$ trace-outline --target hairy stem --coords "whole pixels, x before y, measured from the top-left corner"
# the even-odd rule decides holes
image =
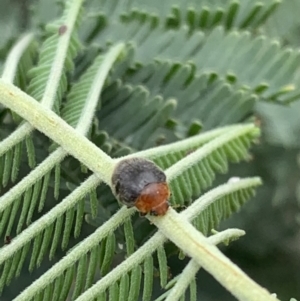
[[[5,62],[4,71],[3,69],[2,78],[5,80],[12,83],[14,80],[18,66],[20,60],[27,48],[33,40],[33,35],[34,34],[31,33],[24,35],[14,46],[10,52]]]
[[[201,266],[192,258],[177,279],[176,283],[172,289],[168,293],[168,297],[164,300],[169,301],[175,301],[179,300],[195,277]],[[245,235],[245,231],[237,229],[226,229],[226,230],[209,237],[208,240],[211,244],[216,245],[227,240]]]
[[[110,219],[102,226],[95,231],[92,235],[83,240],[80,244],[70,251],[71,252],[57,263],[30,286],[24,290],[21,294],[14,299],[14,301],[27,301],[32,299],[36,294],[36,293],[41,291],[48,285],[59,275],[63,274],[64,271],[69,267],[76,264],[77,260],[83,255],[90,251],[94,246],[98,245],[100,241],[117,228],[120,224],[124,223],[126,219],[136,211],[133,209],[128,209],[124,206]]]
[[[99,176],[102,181],[110,185],[112,172],[115,164],[112,159],[86,138],[69,125],[53,112],[51,110],[44,107],[28,95],[15,86],[0,79],[0,102],[28,121],[32,126],[44,133],[65,149],[65,151],[69,153],[79,160]]]
[[[211,244],[205,236],[194,228],[187,220],[182,217],[174,210],[170,209],[167,215],[167,218],[155,217],[149,218],[160,230],[166,237],[172,241],[187,254],[207,271],[221,284],[239,300],[250,301],[274,301],[275,299],[270,295],[268,291],[257,284],[250,278],[237,266],[233,263],[216,247]]]
[[[53,224],[56,220],[72,207],[81,199],[86,195],[95,187],[99,185],[100,179],[94,175],[93,175],[83,182],[81,186],[76,189],[51,210],[40,218],[32,224],[19,235],[8,245],[4,248],[0,248],[0,265],[11,257],[15,253],[22,248],[40,234],[48,227]]]

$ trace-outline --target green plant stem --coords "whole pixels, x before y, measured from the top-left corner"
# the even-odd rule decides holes
[[[134,267],[140,263],[148,256],[153,253],[156,249],[166,241],[168,237],[166,237],[159,231],[133,254],[125,261],[120,264],[115,268],[107,275],[100,280],[92,287],[80,296],[77,301],[88,301],[92,300],[97,297],[100,293],[105,291],[110,285],[116,281],[121,278],[121,276],[128,272]],[[192,209],[185,213],[186,210],[181,213],[187,220],[191,220],[203,210],[205,209],[207,205],[215,201],[220,198],[224,197],[228,193],[232,193],[242,188],[259,185],[260,181],[257,177],[253,179],[249,179],[241,180],[236,183],[228,183],[211,190],[203,196],[198,199],[191,205]],[[198,204],[203,204],[202,207]],[[160,218],[163,219],[169,219],[167,218]]]
[[[117,44],[116,46],[112,47],[105,57],[102,63],[99,67],[98,71],[93,81],[82,112],[81,113],[80,118],[76,127],[77,132],[86,135],[87,131],[89,130],[96,107],[98,102],[99,96],[103,87],[108,74],[113,64],[121,52],[124,48],[124,44]],[[68,154],[64,149],[60,147],[52,153],[40,164],[34,169],[16,185],[0,198],[0,213],[2,212],[18,197],[29,187],[33,185],[42,177],[51,170],[54,166],[62,161]]]
[[[178,278],[174,287],[170,290],[168,295],[165,301],[175,301],[179,300],[195,277],[201,266],[192,258]],[[208,240],[211,244],[216,245],[232,238],[236,238],[245,235],[245,231],[237,229],[228,229],[212,236],[208,237]]]
[[[204,158],[213,151],[223,145],[227,142],[238,137],[248,133],[252,131],[257,131],[258,134],[260,130],[253,124],[247,124],[245,125],[240,125],[233,128],[208,143],[191,154],[170,167],[166,172],[167,177],[168,181],[173,181],[171,180],[177,177],[192,166],[194,165],[194,162],[197,162]]]
[[[172,143],[156,147],[151,148],[144,150],[115,159],[117,161],[127,158],[136,157],[140,157],[147,158],[152,160],[165,154],[169,154],[173,152],[177,152],[187,150],[198,147],[207,142],[227,132],[236,128],[240,128],[241,125],[231,125],[208,131],[192,137]]]
[[[99,228],[90,236],[80,242],[80,244],[71,250],[69,254],[62,259],[57,263],[30,286],[24,290],[21,294],[14,299],[14,301],[26,301],[31,300],[35,296],[37,291],[40,292],[55,279],[58,275],[62,275],[65,270],[69,267],[76,264],[77,260],[83,255],[89,252],[94,246],[98,245],[100,241],[117,228],[120,224],[125,222],[135,211],[134,207],[133,209],[127,209],[124,205],[115,215]]]
[[[233,263],[216,247],[209,243],[206,237],[192,226],[187,220],[182,217],[174,210],[170,209],[167,214],[167,218],[157,217],[149,217],[150,221],[154,223],[166,237],[172,241],[187,254],[207,271],[222,285],[239,300],[250,301],[274,301],[275,299],[271,296],[267,290],[261,287],[250,278],[237,266]]]
[[[47,213],[38,220],[32,224],[19,235],[9,244],[4,248],[0,248],[0,265],[10,258],[15,253],[22,248],[40,234],[56,220],[61,216],[68,210],[73,207],[76,203],[86,195],[94,188],[98,185],[100,181],[98,177],[94,175],[92,175],[83,182],[81,186],[77,188],[57,205]]]
[[[0,102],[28,121],[32,126],[44,133],[65,149],[65,151],[69,153],[79,160],[99,176],[102,181],[110,185],[112,172],[115,164],[113,160],[85,137],[80,134],[53,112],[51,110],[44,107],[28,95],[15,86],[0,79]]]
[[[41,102],[45,107],[50,108],[52,107],[56,97],[57,89],[60,83],[62,74],[63,74],[64,66],[70,44],[71,37],[75,27],[76,21],[78,17],[81,8],[83,4],[84,0],[73,0],[70,8],[66,17],[65,25],[67,30],[64,34],[60,36],[59,41],[60,39],[55,55],[54,60],[52,64],[50,73]]]
[[[4,69],[2,74],[2,78],[8,82],[14,83],[13,82],[15,77],[19,62],[22,56],[26,50],[27,48],[33,40],[33,36],[34,37],[32,33],[27,33],[29,34],[24,35],[14,46],[10,52],[5,62]]]
[[[60,83],[61,77],[64,67],[65,61],[67,54],[72,33],[79,13],[84,0],[73,0],[73,2],[66,18],[65,26],[67,27],[67,31],[60,37],[53,62],[51,66],[51,70],[49,76],[41,102],[44,106],[51,109],[53,105],[56,98],[57,89]],[[9,149],[21,141],[35,129],[31,124],[26,123],[22,125],[9,136],[0,143],[0,157]]]

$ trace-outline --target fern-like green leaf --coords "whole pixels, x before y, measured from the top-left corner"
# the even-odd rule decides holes
[[[33,237],[33,250],[30,263],[30,270],[40,264],[45,254],[46,249],[50,246],[50,258],[54,256],[56,250],[62,234],[62,248],[65,249],[68,244],[74,220],[75,218],[75,224],[74,237],[79,235],[83,219],[84,201],[82,198],[88,193],[82,184],[80,191],[75,192],[76,197],[71,197],[67,200],[56,207],[40,220],[42,227],[36,228],[37,232],[32,233],[33,229],[28,228],[23,235],[19,236],[20,242],[15,252],[25,248],[30,245]],[[58,164],[67,153],[61,148],[57,150],[35,170],[24,179],[20,184],[15,186],[13,192],[9,194],[5,194],[1,199],[3,223],[1,222],[0,233],[4,231],[5,225],[9,224],[7,230],[11,231],[12,225],[17,213],[20,202],[20,186],[22,190],[27,187],[24,196],[23,206],[21,211],[17,229],[18,234],[22,230],[27,216],[27,224],[31,223],[31,218],[35,207],[37,204],[37,198],[41,190],[41,176],[48,177],[54,165]],[[81,94],[84,100],[85,105],[82,109],[82,115],[78,116],[78,130],[85,133],[90,125],[91,119],[89,117],[93,112],[96,106],[102,86],[109,70],[122,49],[123,45],[117,45],[104,59],[103,64],[98,65],[103,60],[96,59],[95,66],[86,72],[88,76],[92,73],[94,80],[90,88],[86,90],[86,95]],[[86,183],[88,191],[99,185],[100,180],[92,175]],[[76,90],[82,85],[86,88],[86,82],[84,77],[83,81],[74,86]],[[13,263],[16,267],[20,262],[18,256]],[[32,234],[30,240],[26,233],[27,230]],[[13,193],[18,199],[14,201]],[[29,183],[35,184],[32,188]]]
[[[152,132],[161,126],[163,126],[173,110],[176,104],[173,99],[165,100],[160,96],[152,97],[149,92],[145,87],[138,86],[134,87],[127,85],[122,85],[117,82],[112,84],[104,92],[102,98],[102,107],[97,115],[99,122],[99,127],[115,138],[128,144],[135,148],[143,148]],[[124,119],[133,121],[129,123],[124,123]]]
[[[92,300],[107,290],[113,282],[120,280],[120,290],[124,291],[124,279],[128,279],[128,277],[120,279],[125,272],[126,270],[130,276],[130,271],[146,259],[149,254],[154,252],[157,248],[163,244],[165,240],[163,236],[159,232],[133,254],[125,261],[119,265],[112,271],[103,278],[95,285],[80,296],[77,300]],[[226,197],[242,189],[251,190],[251,191],[261,183],[259,179],[247,179],[225,184],[217,188],[213,189],[204,195],[191,206],[182,213],[188,219],[193,219],[198,216],[201,211],[214,202],[222,198],[226,199]],[[118,218],[127,216],[122,208],[115,216],[119,215]],[[96,238],[97,234],[95,233],[90,238],[91,243]],[[164,271],[167,269],[166,265],[162,263]],[[114,218],[113,216],[107,223],[111,223]],[[96,232],[101,231],[101,227]],[[80,255],[76,252],[79,259]]]
[[[210,29],[218,25],[223,25],[226,29],[251,27],[255,28],[262,24],[278,7],[279,0],[271,0],[263,2],[257,1],[224,1],[220,2],[210,1],[189,1],[185,2],[179,1],[165,1],[163,6],[156,1],[149,2],[145,1],[130,1],[130,3],[104,0],[97,4],[91,3],[89,9],[93,17],[98,19],[99,24],[104,18],[106,22],[112,22],[121,18],[124,23],[129,22],[134,20],[140,22],[147,20],[153,24],[153,26],[159,24],[167,28],[176,29],[184,25],[188,26],[190,31],[201,29]],[[99,26],[97,22],[94,26]],[[97,16],[95,13],[97,10]]]
[[[74,258],[71,254],[74,252],[76,252],[77,259],[81,258],[81,254],[86,254],[87,250],[89,250],[92,255],[94,251],[98,250],[98,240],[97,240],[93,237],[100,234],[99,238],[103,241],[104,237],[107,237],[108,234],[109,236],[109,232],[104,232],[108,230],[104,230],[107,229],[111,229],[112,224],[116,222],[119,223],[117,224],[124,222],[133,211],[123,208],[116,216],[115,218],[111,218],[108,222],[101,227],[88,239],[89,243],[87,241],[84,245],[83,243],[70,252],[69,256],[72,256],[72,262],[69,262],[66,257],[65,263],[68,266],[62,265],[61,266],[61,267],[66,266],[60,271],[64,272],[67,267],[73,268]],[[112,253],[111,250],[113,250],[110,245],[104,245],[101,246],[102,249],[106,249],[106,251],[107,251],[109,247],[110,252],[105,253],[105,252],[101,252],[103,255],[106,254],[106,256],[111,256]],[[140,277],[140,273],[138,268],[133,274],[134,275],[135,275],[133,279],[131,279],[135,282],[139,282]],[[246,188],[248,184],[251,188],[254,184],[254,187],[258,185],[260,181],[256,182],[258,181],[251,182],[250,180],[250,184],[249,181],[246,186]],[[132,286],[132,290],[131,288],[129,293],[132,298],[136,297],[136,291],[135,291]],[[234,191],[232,191],[226,192],[219,196],[214,199],[215,200],[224,195],[224,194],[233,193],[235,192],[235,188]],[[161,261],[161,269],[165,270],[166,272],[166,267],[163,263],[163,261]],[[108,262],[112,259],[105,259],[103,256],[103,262]],[[243,186],[241,186],[237,185],[238,189],[238,190],[243,189]],[[84,247],[84,253],[80,253],[83,251],[77,251]],[[244,183],[245,182],[241,181],[240,185],[243,185]],[[228,186],[232,189],[233,184],[232,184]],[[163,242],[160,237],[159,241]],[[165,275],[165,272],[162,271],[163,275]],[[95,270],[91,268],[87,270]],[[89,276],[88,279],[91,279],[91,276]],[[121,283],[120,285],[120,289],[122,287]],[[183,159],[187,161],[187,158]],[[136,265],[139,262],[135,262]],[[129,257],[130,259],[133,255]],[[86,286],[88,284],[85,284],[85,288]],[[43,291],[45,287],[43,286]],[[48,272],[51,273],[51,270]],[[250,194],[246,195],[250,196]],[[44,294],[46,291],[45,289]]]
[[[218,172],[225,173],[228,169],[228,161],[238,162],[240,160],[248,158],[248,149],[252,141],[257,137],[259,133],[258,129],[251,125],[240,126],[240,129],[234,129],[223,135],[216,138],[186,157],[187,161],[178,162],[178,163],[170,167],[166,172],[168,178],[171,184],[172,195],[171,200],[172,204],[182,205],[190,203],[194,196],[199,196],[202,190],[208,188],[212,183],[215,177],[215,173]],[[168,161],[173,159],[171,155],[169,160],[168,156],[167,156],[155,160],[156,163],[163,168],[165,168],[169,165]],[[177,167],[180,174],[180,176],[177,174]]]
[[[158,94],[162,94],[164,98],[175,98],[177,101],[177,106],[172,118],[176,119],[176,128],[181,131],[185,130],[187,136],[189,130],[197,120],[202,123],[205,129],[210,129],[230,123],[241,122],[253,109],[256,97],[252,94],[233,87],[220,78],[213,77],[209,74],[196,75],[194,64],[173,64],[169,62],[156,62],[149,65],[144,65],[130,73],[130,76],[126,76],[124,80],[126,82],[137,84],[141,83],[147,87],[151,93]],[[223,114],[225,109],[229,114]],[[119,76],[123,75],[119,73]]]
[[[56,111],[58,111],[61,99],[67,87],[66,72],[71,71],[73,66],[72,61],[77,54],[80,46],[75,29],[79,22],[81,6],[83,0],[70,0],[66,2],[66,6],[63,17],[56,22],[60,25],[52,26],[51,36],[46,39],[42,45],[39,57],[38,65],[30,70],[31,80],[28,89],[29,93],[47,107],[51,108],[56,105]],[[4,160],[2,155],[6,153],[5,158],[10,158],[15,152],[17,157],[21,146],[15,146],[22,142],[26,137],[26,143],[29,165],[33,168],[35,164],[34,156],[34,147],[32,139],[29,135],[34,128],[26,122],[8,137],[0,143],[0,159]],[[7,185],[8,179],[13,170],[6,170],[6,174],[2,181],[3,186]],[[63,36],[59,34],[59,26],[66,26],[67,30]],[[15,163],[15,168],[19,167]]]
[[[134,21],[126,25],[126,33],[122,23],[113,23],[107,31],[102,32],[96,39],[102,45],[106,40],[115,41],[131,40],[137,47],[135,60],[144,64],[152,62],[154,57],[157,60],[172,60],[176,62],[186,62],[192,60],[196,67],[198,73],[215,73],[247,90],[253,91],[265,99],[274,101],[285,102],[289,101],[289,92],[295,91],[299,97],[299,83],[296,79],[297,62],[299,57],[299,50],[283,49],[278,41],[268,39],[262,35],[253,38],[249,32],[242,32],[232,31],[228,33],[221,27],[216,27],[210,33],[196,32],[193,34],[189,34],[188,29],[184,27],[180,28],[175,32],[158,27],[154,29],[146,23],[142,25]],[[231,56],[237,47],[239,47],[238,56]],[[291,95],[292,100],[295,96]]]

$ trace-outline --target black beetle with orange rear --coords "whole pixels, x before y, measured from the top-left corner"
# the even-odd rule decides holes
[[[148,213],[152,215],[164,215],[167,211],[169,207],[168,201],[170,196],[170,191],[166,179],[165,173],[151,161],[141,158],[129,158],[121,161],[117,164],[112,177],[112,183],[114,190],[114,192],[118,199],[129,207],[135,206],[143,216]]]

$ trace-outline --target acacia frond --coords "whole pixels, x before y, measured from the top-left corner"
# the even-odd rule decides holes
[[[73,65],[72,61],[78,52],[80,44],[77,37],[76,26],[80,20],[79,16],[83,0],[70,0],[66,2],[65,11],[63,17],[57,21],[60,25],[52,26],[50,31],[51,35],[43,42],[39,56],[39,60],[38,65],[29,71],[31,79],[28,89],[28,92],[45,106],[51,109],[55,102],[57,111],[62,97],[67,88],[66,72],[72,70]],[[17,158],[21,157],[23,140],[26,138],[26,146],[28,158],[28,162],[31,168],[35,166],[35,160],[34,147],[32,139],[29,135],[34,128],[28,123],[23,123],[18,129],[0,143],[0,155],[3,162],[11,163],[13,157]],[[14,171],[10,168],[5,168],[5,175],[2,180],[2,185],[6,185],[13,172],[12,179],[16,180],[16,174],[19,167],[17,163],[21,164],[19,159],[14,166]],[[65,26],[66,30],[63,34],[59,34],[60,26]]]
[[[191,63],[184,64],[167,62],[156,62],[139,66],[131,69],[130,73],[126,74],[123,68],[117,69],[114,73],[114,77],[122,78],[123,82],[128,84],[133,87],[141,84],[147,87],[152,96],[161,95],[166,99],[171,98],[176,101],[176,108],[171,113],[170,117],[165,121],[165,125],[170,131],[174,131],[176,136],[183,137],[191,136],[197,134],[203,127],[205,130],[241,121],[247,116],[248,112],[252,110],[257,98],[255,94],[240,89],[229,84],[223,79],[208,73],[198,74],[195,73],[196,67]],[[107,88],[106,93],[111,96],[115,90],[115,84]],[[152,140],[151,131],[143,133],[144,137],[150,137],[150,141]],[[105,116],[106,111],[104,110],[100,117]],[[166,135],[164,142],[168,141],[168,135]],[[109,127],[109,122],[106,122],[106,127]],[[226,110],[229,114],[222,114]],[[122,108],[118,109],[121,115]],[[123,137],[116,137],[120,139]]]
[[[167,30],[158,26],[154,30],[148,23],[140,24],[137,22],[127,23],[126,32],[124,32],[124,24],[115,22],[108,27],[106,31],[100,33],[100,35],[94,39],[101,44],[108,40],[116,42],[125,40],[130,41],[136,46],[136,55],[134,61],[145,64],[153,62],[153,59],[163,61],[168,61],[172,60],[183,63],[190,61],[194,62],[198,74],[208,73],[212,74],[216,74],[224,78],[230,83],[236,83],[242,88],[256,93],[265,99],[285,103],[296,96],[288,93],[295,91],[299,97],[299,82],[294,79],[297,71],[297,63],[300,53],[298,50],[288,49],[284,49],[277,40],[270,40],[262,35],[252,37],[251,33],[246,31],[242,32],[234,31],[226,32],[223,27],[216,27],[208,33],[200,32],[189,34],[188,28],[182,27],[175,31]],[[232,54],[238,46],[239,51],[238,55],[233,57]],[[284,66],[284,68],[278,68],[278,66]],[[135,32],[134,36],[131,32]],[[109,32],[109,36],[105,35]]]
[[[157,11],[157,4],[155,0],[150,6],[140,2],[134,1],[134,6],[121,16],[126,20],[141,20],[152,17],[158,23],[160,22],[168,28],[177,28],[185,25],[189,27],[190,31],[197,30],[197,29],[208,30],[218,25],[222,25],[228,30],[234,28],[246,28],[250,26],[254,28],[262,24],[267,18],[271,14],[275,11],[279,3],[280,2],[275,0],[264,3],[257,1],[224,1],[221,3],[217,3],[206,1],[200,5],[194,1],[189,1],[186,3],[179,1],[167,1],[164,5],[164,9]]]
[[[31,255],[30,270],[40,264],[45,255],[51,240],[50,255],[50,259],[54,256],[58,243],[62,240],[62,249],[67,247],[73,224],[73,220],[75,217],[75,225],[74,236],[78,238],[80,231],[84,214],[84,206],[85,202],[84,197],[88,193],[92,194],[92,190],[99,184],[100,180],[95,177],[91,176],[84,184],[80,186],[79,191],[76,190],[60,204],[43,217],[30,229],[16,239],[20,244],[15,246],[13,253],[20,253],[33,243],[33,251]],[[61,147],[54,152],[35,169],[18,184],[1,198],[1,205],[0,209],[2,220],[0,230],[0,235],[7,225],[5,235],[10,235],[11,229],[18,212],[19,207],[22,199],[22,194],[25,190],[23,204],[17,228],[17,233],[21,232],[23,226],[25,222],[29,225],[39,197],[39,211],[43,208],[45,197],[48,187],[51,170],[58,165],[67,154]],[[84,91],[76,101],[83,104],[81,114],[76,117],[73,125],[77,127],[78,131],[85,134],[91,124],[92,116],[97,104],[101,90],[104,84],[104,80],[112,65],[122,50],[123,45],[117,45],[105,56],[102,55],[97,58],[91,68],[87,70],[82,79],[72,87],[76,91]],[[16,256],[16,262],[13,264],[23,266],[18,261],[20,257]],[[87,86],[86,78],[92,78],[91,84]],[[72,89],[70,95],[70,103],[73,99],[74,94]],[[44,237],[43,241],[40,237]],[[5,281],[8,283],[10,279]]]
[[[126,272],[130,277],[130,271],[135,267],[143,262],[152,253],[160,246],[164,243],[165,239],[159,232],[151,238],[131,256],[121,264],[119,265],[107,275],[97,282],[92,288],[81,295],[78,300],[91,300],[99,294],[106,290],[112,283],[119,280],[122,275]],[[256,179],[249,179],[245,180],[241,180],[239,183],[234,183],[226,184],[212,190],[206,194],[202,197],[198,199],[196,203],[189,207],[190,210],[185,214],[183,210],[182,214],[187,218],[193,217],[197,216],[200,212],[203,201],[207,204],[215,201],[220,198],[224,198],[237,190],[241,189],[243,187],[245,189],[256,186],[260,184],[260,180]],[[168,268],[164,265],[163,269],[165,270]]]
[[[109,262],[101,259],[105,253],[104,250],[111,247],[111,243],[107,246],[104,239],[108,237],[116,227],[125,222],[135,210],[123,208],[102,226],[96,230],[93,234],[71,250],[65,258],[55,265],[31,286],[15,299],[19,301],[24,300],[31,300],[38,293],[44,296],[48,290],[47,288],[53,286],[57,282],[61,281],[60,277],[64,278],[71,273],[76,273],[75,264],[79,262],[84,257],[90,258],[89,263],[86,268],[89,273],[95,272],[95,267],[103,262]],[[97,293],[103,292],[122,277],[128,279],[127,283],[131,283],[132,274],[125,275],[136,268],[134,275],[134,282],[139,278],[139,265],[153,253],[157,248],[163,244],[166,239],[163,235],[157,233],[139,249],[126,260],[115,268],[114,270],[102,278],[97,284],[98,288]],[[260,179],[247,179],[234,183],[230,183],[222,185],[210,191],[204,195],[185,211],[181,213],[185,218],[192,219],[198,215],[205,206],[221,198],[225,199],[230,195],[242,189],[252,189],[260,184]],[[84,288],[90,287],[93,278],[92,274],[87,275]],[[84,298],[90,294],[88,290],[78,298]],[[124,290],[122,279],[119,285],[120,290]],[[161,262],[161,267],[165,270],[168,268]],[[67,287],[64,285],[61,289],[65,291]],[[100,252],[100,247],[104,251]],[[104,243],[98,244],[104,240]],[[86,300],[93,300],[88,298]],[[107,256],[111,256],[109,253]]]
[[[82,13],[83,0],[68,0],[50,8],[51,12],[44,18],[46,0],[39,0],[36,6],[35,20],[30,20],[31,31],[41,33],[33,40],[18,44],[18,53],[13,60],[7,59],[0,85],[0,101],[10,109],[0,107],[1,137],[7,137],[0,144],[0,186],[7,186],[0,193],[0,235],[9,237],[8,242],[0,250],[0,291],[25,268],[31,271],[43,264],[46,256],[59,256],[57,249],[61,246],[65,256],[16,298],[20,301],[41,300],[105,300],[151,301],[154,275],[159,274],[161,287],[168,288],[174,281],[168,284],[168,263],[169,249],[162,244],[170,238],[178,245],[174,236],[165,225],[173,219],[190,230],[191,235],[206,247],[206,241],[196,229],[206,235],[253,196],[260,182],[258,178],[241,180],[237,178],[200,196],[206,189],[212,186],[218,173],[228,173],[228,164],[249,158],[248,149],[259,133],[259,129],[251,124],[256,101],[287,103],[300,97],[298,69],[299,50],[286,48],[266,35],[265,27],[260,27],[278,7],[280,0],[256,1],[247,0],[209,1],[156,1],[119,1],[115,0],[85,1],[84,8],[87,14]],[[133,156],[148,158],[165,170],[172,192],[171,202],[173,206],[163,220],[147,217],[169,237],[157,233],[148,240],[155,227],[136,215],[132,217],[136,210],[122,207],[114,216],[119,207],[111,191],[111,174],[118,161]],[[184,291],[189,287],[191,300],[196,300],[197,286],[192,273],[185,277],[186,270],[181,279],[186,281],[179,295],[163,294],[158,300],[184,298]],[[78,240],[84,220],[97,228],[94,233],[68,250],[69,240]],[[126,43],[126,51],[121,51],[122,45],[113,47],[116,51],[109,59],[104,52],[117,42]],[[5,35],[0,45],[0,68],[3,64],[3,54],[9,46]],[[18,177],[19,167],[22,174],[30,172],[17,185],[11,185]],[[208,266],[193,254],[197,266],[191,260],[195,274],[200,264]],[[49,191],[53,191],[54,199],[64,196],[54,208]],[[30,135],[36,128],[48,137],[38,134]],[[178,206],[180,210],[187,207],[180,216],[174,211]],[[179,256],[190,251],[181,246]],[[59,19],[45,26],[54,15]],[[53,208],[38,217],[49,205]],[[37,156],[39,165],[33,169]],[[215,275],[211,265],[207,270]],[[62,17],[57,17],[59,11],[64,13]],[[12,79],[21,90],[12,85]],[[40,47],[36,47],[39,37]]]

